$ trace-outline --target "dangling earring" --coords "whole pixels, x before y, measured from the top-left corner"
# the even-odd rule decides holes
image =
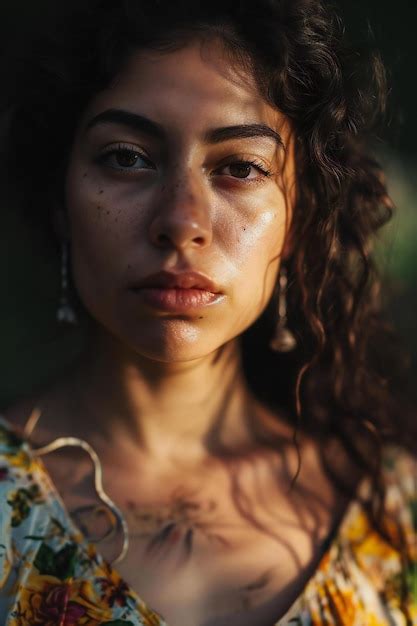
[[[278,319],[274,335],[269,344],[269,346],[273,351],[280,352],[288,352],[296,348],[297,342],[294,335],[286,326],[287,321],[286,312],[286,299],[287,277],[286,268],[282,265],[280,269],[279,284]]]
[[[66,241],[63,241],[61,247],[61,290],[60,303],[57,312],[57,319],[59,322],[73,325],[77,324],[77,317],[75,312],[68,300],[68,245]]]

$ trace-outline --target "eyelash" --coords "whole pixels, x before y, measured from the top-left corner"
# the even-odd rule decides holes
[[[104,164],[106,159],[110,156],[123,153],[126,154],[134,154],[143,159],[146,163],[150,164],[151,162],[145,155],[132,147],[127,145],[120,144],[116,147],[112,147],[102,152],[96,159],[99,164]],[[126,170],[132,169],[134,168],[126,168]],[[122,166],[119,170],[123,170]],[[113,169],[118,169],[117,167]]]
[[[113,147],[99,155],[96,160],[100,164],[105,164],[105,160],[110,156],[122,153],[129,154],[134,154],[141,158],[146,164],[151,164],[151,161],[142,153],[132,147],[127,145],[120,144],[115,148]],[[228,166],[237,165],[245,165],[255,167],[266,178],[272,176],[272,171],[267,168],[264,163],[256,159],[250,159],[252,158],[245,159],[244,158],[230,161],[222,165],[218,170]],[[231,177],[235,179],[242,181],[247,184],[257,182],[257,178],[247,178]],[[139,171],[128,167],[125,168],[121,167],[119,168],[112,168],[122,172]]]
[[[272,171],[266,168],[266,167],[262,162],[258,161],[255,159],[245,159],[239,160],[228,162],[224,167],[226,167],[229,165],[250,165],[254,167],[264,174],[266,178],[272,175]]]

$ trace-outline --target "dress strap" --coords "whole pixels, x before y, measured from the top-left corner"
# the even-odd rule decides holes
[[[81,447],[90,457],[94,466],[94,485],[97,496],[110,510],[122,528],[123,536],[123,545],[120,553],[113,563],[120,562],[125,556],[128,550],[129,544],[129,533],[127,523],[122,513],[115,503],[110,498],[104,490],[102,476],[103,476],[102,465],[98,455],[91,445],[86,441],[76,437],[66,436],[57,438],[45,445],[37,448],[31,447],[32,453],[37,456],[42,456],[64,447]],[[28,442],[38,422],[42,412],[39,408],[35,407],[32,411],[24,427],[23,432],[24,437]]]
[[[38,407],[34,407],[32,411],[27,420],[23,429],[23,435],[25,439],[29,439],[33,433],[34,430],[41,415],[42,411]]]

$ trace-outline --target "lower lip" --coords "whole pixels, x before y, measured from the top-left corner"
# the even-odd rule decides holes
[[[134,289],[134,292],[140,295],[147,304],[154,308],[166,311],[179,313],[199,309],[216,303],[223,299],[225,295],[218,293],[214,293],[203,289],[165,288],[155,288],[142,288]]]

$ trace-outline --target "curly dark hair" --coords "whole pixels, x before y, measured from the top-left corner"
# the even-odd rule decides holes
[[[386,443],[413,446],[413,407],[405,395],[408,358],[398,347],[398,337],[383,316],[379,273],[371,251],[376,232],[391,218],[393,208],[378,161],[372,156],[372,143],[377,123],[386,107],[386,74],[378,52],[349,49],[342,24],[333,9],[320,0],[214,0],[202,3],[191,0],[90,0],[79,7],[72,2],[70,12],[61,20],[46,21],[48,33],[27,45],[16,46],[4,69],[2,110],[9,113],[4,143],[8,181],[20,203],[38,220],[43,210],[46,224],[49,193],[62,192],[65,167],[78,119],[93,95],[110,84],[134,49],[151,49],[166,52],[179,48],[194,38],[221,38],[230,57],[251,68],[263,97],[289,119],[294,130],[297,173],[297,196],[291,228],[292,251],[286,263],[288,274],[288,321],[299,342],[296,351],[275,355],[267,348],[275,322],[275,296],[257,322],[241,336],[243,361],[249,385],[266,404],[285,413],[296,428],[316,434],[323,442],[323,463],[339,486],[350,491],[349,477],[338,475],[337,465],[326,459],[327,442],[336,439],[373,482],[372,498],[363,504],[378,530],[387,537],[381,515],[385,491],[381,476],[381,452]],[[37,157],[28,169],[19,167],[22,155],[30,154],[35,145]],[[258,432],[265,445],[275,445],[270,432]],[[42,167],[49,162],[48,180]]]

